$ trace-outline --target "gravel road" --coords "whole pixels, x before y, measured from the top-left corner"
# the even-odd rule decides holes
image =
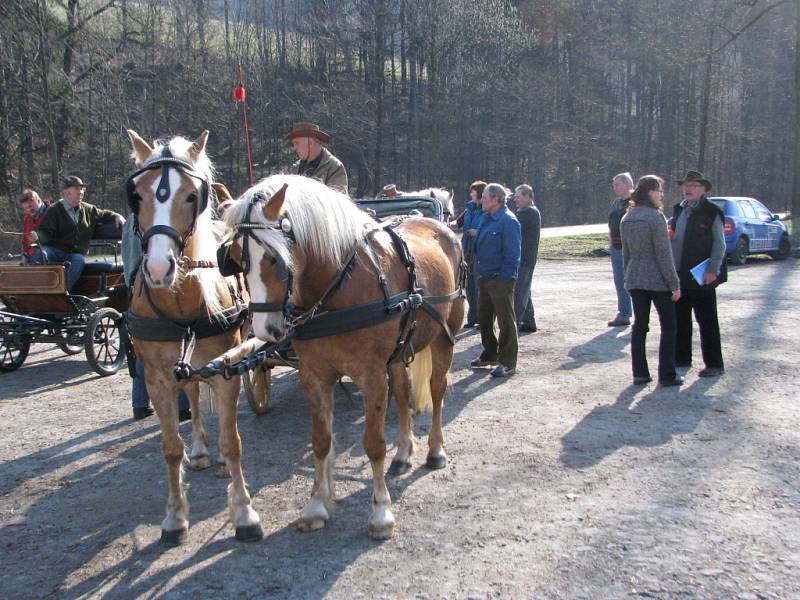
[[[522,336],[519,374],[498,382],[467,365],[480,349],[476,331],[460,333],[445,409],[448,467],[432,473],[422,467],[429,416],[418,417],[415,427],[421,446],[413,471],[389,482],[397,520],[394,539],[379,544],[366,534],[372,476],[361,446],[362,401],[351,383],[336,391],[337,510],[326,530],[303,535],[294,523],[310,492],[313,464],[309,443],[310,422],[295,372],[276,371],[270,413],[257,418],[244,403],[238,417],[245,448],[244,469],[266,537],[260,543],[235,543],[225,504],[226,481],[215,478],[211,470],[187,473],[191,528],[187,545],[165,550],[158,541],[167,488],[156,420],[132,421],[126,373],[100,380],[80,356],[67,357],[51,346],[36,347],[20,371],[0,375],[0,595],[5,598],[53,597],[280,598],[800,598],[799,427],[797,411],[800,276],[797,261],[756,260],[731,270],[730,281],[718,291],[727,371],[721,379],[698,379],[695,366],[681,389],[631,386],[629,330],[605,327],[615,308],[609,261],[596,259],[572,262],[545,261],[536,268],[534,295],[540,332]],[[651,324],[650,358],[655,369],[658,326]],[[387,430],[392,441],[397,423],[391,410]]]

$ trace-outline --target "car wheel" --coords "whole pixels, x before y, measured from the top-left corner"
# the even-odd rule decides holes
[[[745,265],[749,251],[749,244],[748,239],[744,236],[740,236],[733,251],[729,254],[729,262],[734,265]]]
[[[783,260],[789,257],[791,253],[791,244],[788,235],[783,235],[780,240],[778,250],[775,252],[770,252],[769,255],[775,260]]]

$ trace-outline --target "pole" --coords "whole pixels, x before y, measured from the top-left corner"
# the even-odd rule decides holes
[[[245,132],[248,163],[248,169],[250,184],[251,186],[255,184],[255,180],[253,171],[252,154],[251,150],[249,126],[247,112],[247,107],[246,96],[242,101]],[[239,67],[240,85],[244,90],[243,70],[240,62]]]

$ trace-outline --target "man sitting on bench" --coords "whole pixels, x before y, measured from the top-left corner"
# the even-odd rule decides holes
[[[119,214],[109,210],[101,209],[83,201],[86,186],[79,177],[72,175],[65,177],[62,187],[64,197],[50,207],[35,232],[31,234],[32,238],[40,244],[39,250],[31,257],[31,264],[47,264],[68,262],[66,289],[71,290],[80,277],[85,263],[85,255],[88,251],[93,234],[98,223],[115,223],[120,228],[126,220]]]

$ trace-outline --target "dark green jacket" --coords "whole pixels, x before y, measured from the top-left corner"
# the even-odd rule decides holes
[[[36,231],[40,245],[47,245],[69,253],[75,252],[83,254],[87,253],[97,224],[113,222],[119,215],[112,211],[99,208],[82,201],[79,211],[79,219],[76,225],[64,207],[65,202],[59,200],[48,209]]]

